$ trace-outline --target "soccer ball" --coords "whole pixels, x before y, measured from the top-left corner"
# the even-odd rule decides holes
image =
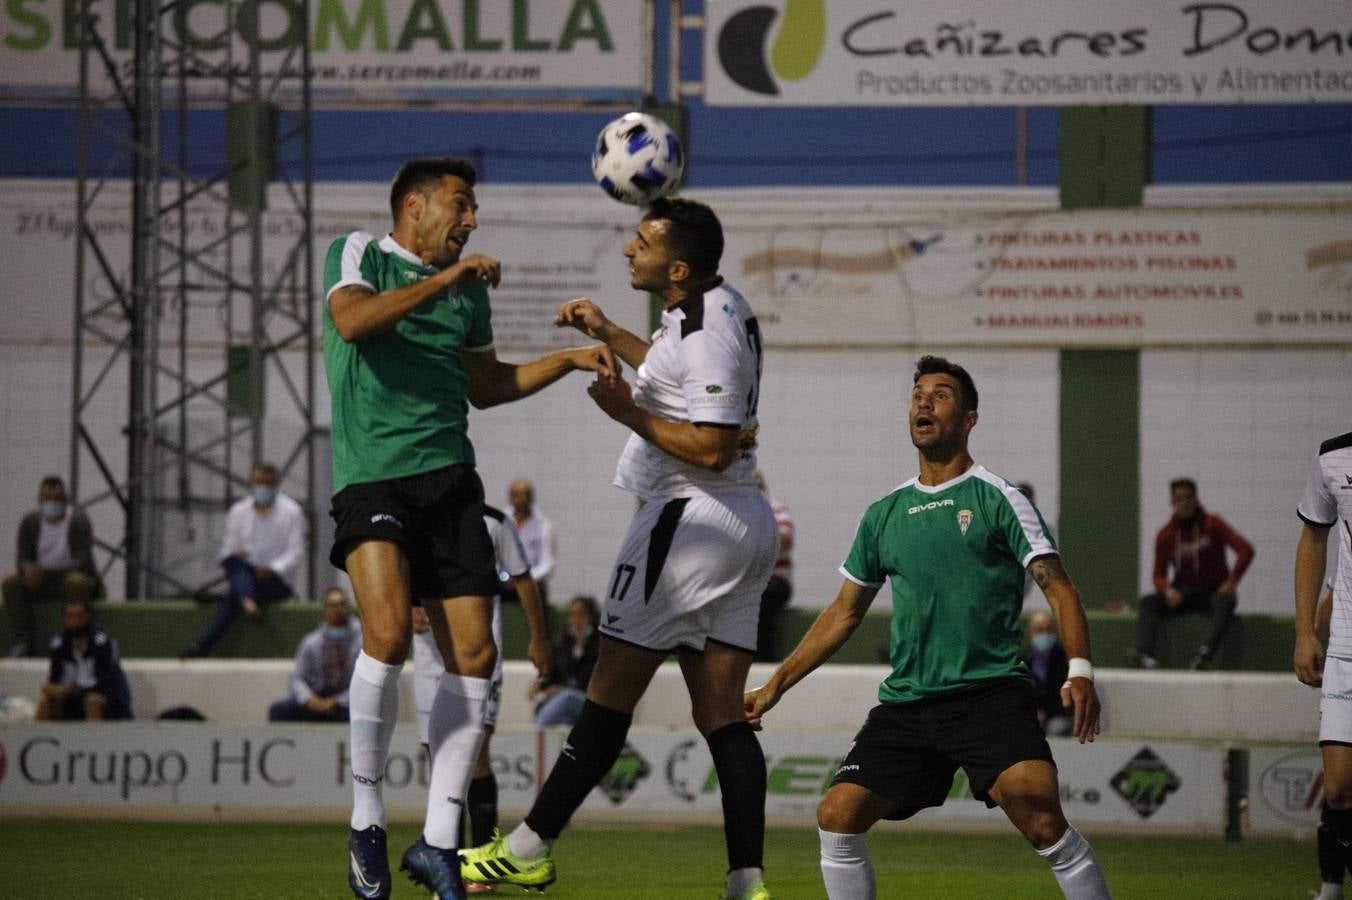
[[[684,154],[679,139],[668,125],[654,116],[637,112],[630,112],[606,125],[599,134],[592,155],[592,173],[598,184],[614,199],[633,205],[644,206],[673,191],[681,178],[684,167]]]

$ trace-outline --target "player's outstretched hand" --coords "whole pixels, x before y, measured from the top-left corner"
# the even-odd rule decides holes
[[[1322,672],[1324,664],[1324,653],[1319,641],[1314,636],[1307,636],[1303,637],[1298,635],[1295,646],[1294,661],[1294,669],[1298,678],[1302,683],[1314,687],[1319,687],[1322,683]]]
[[[1073,720],[1072,733],[1080,743],[1091,742],[1100,731],[1100,715],[1101,707],[1092,679],[1080,677],[1068,678],[1061,690],[1061,700],[1064,707],[1073,711]]]
[[[605,341],[612,325],[599,306],[589,299],[577,298],[563,303],[553,323],[558,327],[574,327],[592,339]]]
[[[481,281],[495,288],[500,284],[501,264],[498,260],[478,254],[473,254],[462,258],[445,270],[448,285],[458,285]]]
[[[778,690],[768,684],[748,691],[744,695],[744,712],[746,721],[757,731],[762,730],[763,726],[762,719],[763,715],[776,705],[782,695]]]
[[[630,386],[626,380],[617,374],[614,378],[603,377],[602,373],[598,370],[598,376],[587,388],[588,394],[602,411],[618,422],[625,423],[627,415],[635,409]]]
[[[616,358],[612,350],[606,344],[598,344],[569,351],[574,369],[595,372],[600,380],[611,382],[621,380],[622,368],[621,362]]]

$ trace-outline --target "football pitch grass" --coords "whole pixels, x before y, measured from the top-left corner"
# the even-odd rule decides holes
[[[1,898],[98,898],[102,900],[295,900],[351,898],[345,882],[346,830],[343,824],[315,825],[39,821],[0,821]],[[1284,841],[1225,842],[1219,839],[1090,836],[1118,900],[1274,900],[1309,897],[1317,882],[1313,844]],[[721,830],[713,827],[611,828],[580,826],[568,830],[554,850],[561,877],[543,896],[549,900],[715,900],[721,893],[724,859]],[[870,838],[881,898],[977,898],[995,900],[1061,897],[1049,870],[1013,830],[996,834],[877,831]],[[770,830],[766,848],[767,881],[776,900],[823,898],[815,830]],[[416,827],[395,825],[389,838],[393,863],[417,834]],[[428,897],[396,874],[393,898]],[[501,887],[495,896],[524,897],[520,889]]]

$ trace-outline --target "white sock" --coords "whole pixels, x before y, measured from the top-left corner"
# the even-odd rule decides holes
[[[763,869],[758,867],[747,867],[728,871],[726,882],[725,897],[735,897],[747,891],[763,879]]]
[[[1089,843],[1073,828],[1069,827],[1060,839],[1050,847],[1036,852],[1049,862],[1052,871],[1065,897],[1069,900],[1112,900],[1101,868]]]
[[[432,634],[428,632],[412,635],[413,659],[413,690],[421,744],[429,744],[428,722],[431,710],[440,682],[440,676],[446,669]]]
[[[1321,886],[1321,890],[1316,900],[1344,900],[1344,892],[1342,883],[1334,883],[1324,882]]]
[[[460,840],[460,826],[467,788],[484,734],[484,711],[490,688],[489,679],[455,675],[443,672],[429,717],[428,731],[431,760],[427,812],[423,836],[429,845],[444,849],[458,849]]]
[[[383,781],[390,743],[397,719],[398,701],[398,681],[402,666],[385,664],[362,652],[356,661],[349,691],[351,765],[354,798],[351,825],[352,829],[363,830],[373,825],[385,828],[387,821],[381,785]]]
[[[509,834],[507,842],[509,851],[518,857],[531,858],[543,855],[549,851],[551,845],[534,831],[523,821]]]
[[[876,882],[868,850],[866,834],[842,834],[819,830],[821,872],[829,900],[876,900]]]

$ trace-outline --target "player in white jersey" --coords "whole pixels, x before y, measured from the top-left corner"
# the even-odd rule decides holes
[[[774,514],[753,480],[762,346],[757,322],[745,299],[717,275],[724,242],[720,223],[707,205],[679,199],[656,201],[625,248],[634,289],[660,295],[666,305],[651,344],[613,324],[590,299],[564,303],[556,321],[604,342],[636,371],[635,383],[595,381],[588,392],[601,409],[633,432],[619,461],[615,483],[643,501],[623,543],[604,606],[600,657],[588,686],[586,704],[534,806],[515,832],[463,854],[462,875],[466,882],[505,882],[541,888],[556,879],[549,846],[622,751],[634,709],[662,660],[675,651],[690,693],[694,722],[709,743],[722,794],[729,867],[723,896],[740,900],[768,900],[762,869],[766,769],[758,740],[742,713],[742,694],[756,642],[759,601],[778,551]]]
[[[1298,514],[1304,523],[1297,546],[1295,573],[1296,638],[1293,668],[1302,683],[1321,688],[1319,741],[1322,749],[1326,811],[1322,819],[1347,856],[1344,865],[1352,858],[1347,849],[1352,846],[1352,431],[1324,442],[1314,460]],[[1333,586],[1327,653],[1321,647],[1316,622],[1317,601],[1325,576],[1330,534],[1338,544],[1337,573]]]
[[[498,654],[484,711],[484,736],[472,773],[465,800],[472,846],[489,840],[496,825],[498,788],[491,764],[491,741],[501,706],[503,675],[503,645],[501,601],[496,595],[492,600],[492,635]],[[530,626],[533,644],[528,655],[537,662],[541,677],[547,676],[548,670],[543,662],[547,649],[544,601],[531,574],[523,545],[510,518],[496,508],[484,505],[484,522],[494,549],[499,581],[515,591]],[[413,612],[414,697],[421,743],[428,745],[430,713],[445,665],[424,611],[417,606]],[[536,635],[540,635],[543,646],[534,645]]]

